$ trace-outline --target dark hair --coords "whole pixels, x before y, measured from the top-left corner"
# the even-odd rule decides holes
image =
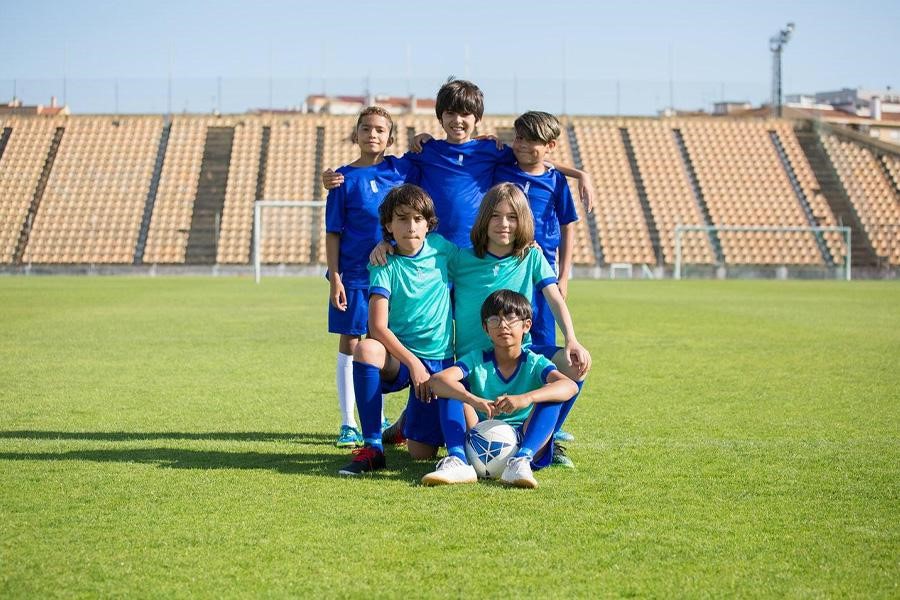
[[[523,295],[517,292],[506,289],[502,289],[494,292],[489,295],[482,304],[480,316],[483,325],[491,316],[514,316],[523,320],[528,319],[532,319],[532,309],[530,301]]]
[[[513,241],[512,255],[517,256],[520,260],[524,259],[531,245],[534,241],[534,218],[525,194],[519,185],[507,182],[495,185],[486,193],[482,200],[470,233],[474,253],[480,258],[484,258],[489,243],[488,234],[491,219],[496,208],[503,200],[507,201],[517,217],[517,226]]]
[[[438,221],[433,202],[425,190],[415,184],[402,184],[392,189],[386,196],[379,208],[379,217],[384,240],[389,241],[393,240],[393,236],[387,229],[387,224],[391,222],[394,214],[400,207],[405,207],[422,215],[428,221],[428,231],[432,231],[436,228]]]
[[[560,124],[557,118],[553,115],[549,113],[540,111],[528,111],[517,118],[514,122],[514,127],[516,134],[528,141],[539,142],[545,144],[558,139],[561,131]]]
[[[481,121],[484,111],[484,104],[483,93],[474,83],[464,80],[456,79],[451,76],[439,90],[436,99],[436,115],[440,121],[444,112],[449,111],[462,114],[472,114],[476,117],[477,121]]]
[[[377,106],[368,106],[359,113],[357,121],[350,138],[355,142],[358,129],[362,121],[365,116],[374,115],[380,116],[386,119],[390,126],[389,137],[393,137],[394,124],[390,113],[384,108]]]

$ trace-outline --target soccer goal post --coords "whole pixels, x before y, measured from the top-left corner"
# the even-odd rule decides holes
[[[265,230],[263,224],[263,211],[268,208],[319,209],[324,212],[325,201],[299,201],[277,200],[259,200],[254,203],[253,234],[253,258],[256,283],[260,283],[262,271],[262,241],[265,235]],[[317,242],[324,245],[324,240],[318,240],[318,232],[314,227],[317,221],[311,218],[311,222],[307,225],[310,243]],[[310,261],[315,262],[317,257],[310,250]],[[320,218],[318,222],[324,222],[324,214]]]
[[[711,241],[720,239],[718,233],[737,233],[788,234],[805,233],[811,236],[820,251],[825,252],[822,248],[826,248],[829,253],[836,245],[828,243],[825,235],[837,233],[841,236],[843,244],[837,246],[843,251],[840,261],[834,260],[835,266],[842,269],[842,278],[851,281],[851,229],[845,226],[835,227],[766,226],[715,226],[677,225],[675,229],[675,252],[674,279],[683,279],[685,263],[684,254],[684,238],[686,234],[700,232]]]

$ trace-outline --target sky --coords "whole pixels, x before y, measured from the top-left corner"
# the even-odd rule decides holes
[[[783,54],[783,89],[786,94],[856,87],[883,89],[900,85],[900,1],[872,0],[858,4],[833,1],[678,2],[578,0],[554,2],[491,0],[476,3],[382,0],[378,2],[334,1],[79,0],[30,2],[0,0],[3,42],[0,46],[0,102],[16,95],[27,103],[48,103],[50,94],[66,100],[74,112],[242,111],[272,105],[282,108],[298,106],[308,93],[409,95],[431,96],[449,75],[473,79],[485,92],[487,113],[508,113],[536,109],[575,114],[650,114],[671,104],[684,109],[706,108],[718,100],[767,101],[770,95],[772,58],[768,39],[792,20],[797,27]]]

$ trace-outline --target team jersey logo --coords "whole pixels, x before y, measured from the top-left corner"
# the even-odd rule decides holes
[[[459,153],[457,161],[459,166],[461,166],[463,165],[464,155]]]
[[[378,193],[378,188],[376,183],[375,180],[370,180],[369,185],[370,183],[370,188],[373,193]]]
[[[493,273],[494,277],[497,277],[501,268],[501,265],[498,263],[493,266]]]
[[[527,196],[529,192],[530,188],[530,181],[527,181],[524,186],[524,194]]]
[[[510,443],[502,441],[489,441],[477,431],[470,432],[470,443],[472,447],[476,452],[479,460],[486,464],[490,461],[497,457],[502,453],[504,449],[514,445]]]

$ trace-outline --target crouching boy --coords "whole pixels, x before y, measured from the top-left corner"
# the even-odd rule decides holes
[[[552,457],[551,438],[559,417],[562,403],[578,393],[577,385],[559,371],[549,359],[522,347],[522,340],[532,323],[532,309],[527,297],[510,290],[498,290],[487,297],[481,308],[482,326],[491,340],[493,349],[473,351],[460,358],[454,365],[434,375],[430,382],[432,393],[439,397],[440,422],[449,455],[438,463],[435,471],[425,475],[422,480],[423,485],[435,485],[476,482],[477,478],[474,468],[467,463],[464,448],[466,431],[480,421],[492,418],[504,420],[521,432],[522,442],[516,455],[509,459],[500,481],[517,487],[534,488],[538,486],[532,470],[548,465]]]

